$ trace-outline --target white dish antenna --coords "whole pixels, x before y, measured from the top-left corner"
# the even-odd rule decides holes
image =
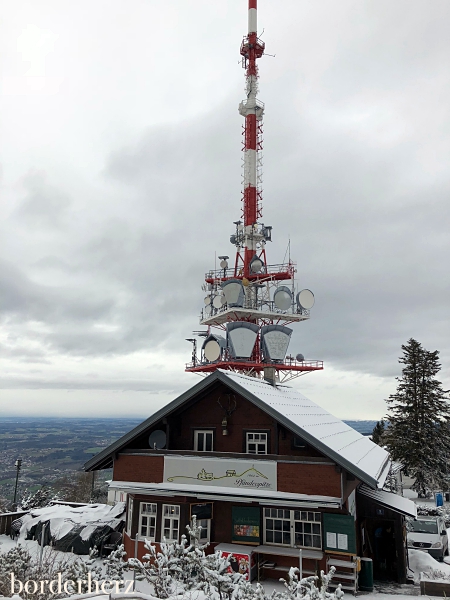
[[[223,300],[222,302],[223,296],[219,295],[216,295],[213,300],[213,304],[214,308],[218,309],[222,308],[223,304]]]
[[[297,294],[297,301],[298,307],[309,310],[314,306],[315,302],[315,298],[313,293],[308,289],[304,289]]]
[[[243,307],[245,295],[244,290],[241,280],[237,279],[230,279],[221,284],[226,301],[229,307]]]
[[[292,295],[291,291],[288,287],[284,286],[280,286],[275,292],[273,297],[275,306],[280,310],[284,311],[289,309],[292,304]]]
[[[220,265],[221,269],[227,269],[228,267],[228,263],[226,259],[223,259],[220,261]]]
[[[269,325],[261,328],[261,339],[264,359],[270,361],[283,361],[285,358],[293,329],[280,325]]]
[[[252,258],[252,259],[249,266],[252,273],[259,273],[263,269],[264,265],[263,261],[256,255]]]
[[[166,433],[162,430],[155,430],[150,434],[148,442],[151,449],[161,449],[165,448],[166,444]]]
[[[227,325],[227,334],[229,350],[233,358],[250,358],[254,348],[259,329],[256,324],[244,322],[234,322]]]
[[[204,311],[206,316],[209,317],[211,314],[212,310],[211,305],[207,305],[209,306],[206,306]]]
[[[209,305],[211,301],[211,297],[209,295],[204,298],[204,302],[205,306],[208,306]]]
[[[209,362],[213,362],[219,359],[221,351],[219,343],[215,340],[210,340],[205,344],[204,349],[204,356]]]

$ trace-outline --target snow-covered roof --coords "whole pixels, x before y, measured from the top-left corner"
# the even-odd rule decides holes
[[[281,385],[275,386],[265,381],[235,373],[224,372],[227,377],[269,406],[283,417],[286,425],[314,447],[346,468],[365,482],[368,477],[373,487],[382,487],[388,473],[390,461],[388,452],[324,409],[293,388]]]
[[[402,496],[390,492],[378,490],[373,490],[364,485],[357,489],[360,494],[368,497],[381,505],[407,516],[417,517],[417,508],[414,502]]]
[[[89,470],[112,465],[112,456],[147,429],[210,386],[219,381],[257,406],[306,442],[372,488],[382,488],[390,468],[390,460],[388,452],[337,418],[293,388],[282,385],[275,386],[263,380],[227,371],[218,370],[202,380],[179,397],[158,411],[148,419],[86,463],[84,469]]]
[[[32,526],[40,522],[50,521],[50,529],[52,537],[59,540],[72,530],[75,524],[83,527],[81,533],[82,537],[85,528],[90,532],[93,524],[96,528],[102,525],[108,525],[114,530],[124,518],[125,507],[125,503],[120,502],[113,506],[101,504],[84,505],[76,508],[68,506],[54,505],[42,508],[32,510],[22,518],[22,524],[20,534],[20,538],[24,539]]]
[[[118,481],[111,481],[110,489],[116,489],[130,493],[143,493],[148,492],[152,495],[171,495],[176,494],[208,499],[224,499],[242,501],[242,498],[248,498],[249,494],[248,489],[201,485],[164,482],[160,483],[149,483]],[[294,505],[299,507],[303,506],[311,508],[341,508],[341,499],[336,497],[292,493],[260,489],[256,491],[251,489],[251,497],[254,502],[271,500],[271,504],[278,504],[284,506]]]

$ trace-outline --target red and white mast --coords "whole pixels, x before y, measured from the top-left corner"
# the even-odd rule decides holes
[[[205,338],[198,358],[196,339],[188,339],[194,344],[191,363],[186,366],[187,371],[206,374],[218,368],[233,370],[256,376],[270,373],[279,381],[324,368],[322,361],[305,361],[303,355],[297,354],[295,358],[286,354],[292,330],[286,325],[309,319],[315,296],[308,290],[303,290],[295,295],[295,264],[290,260],[285,264],[267,265],[265,246],[271,239],[272,228],[260,222],[262,214],[261,173],[262,123],[265,105],[257,99],[258,87],[258,72],[257,61],[264,54],[265,44],[257,36],[257,0],[248,0],[248,32],[241,43],[240,52],[246,73],[246,98],[239,104],[239,112],[244,118],[243,173],[242,220],[235,221],[236,230],[229,240],[236,248],[234,266],[228,266],[228,256],[220,256],[220,269],[206,272],[204,289],[207,293],[200,321],[208,329],[196,334]]]
[[[258,74],[257,59],[264,54],[264,43],[257,36],[257,0],[249,0],[248,15],[248,35],[243,41],[240,52],[243,57],[243,63],[246,70],[246,88],[247,98],[239,105],[239,112],[245,118],[244,137],[244,182],[243,205],[244,233],[244,275],[249,278],[250,272],[249,265],[257,250],[256,245],[255,230],[258,219],[262,217],[261,192],[258,185],[260,181],[258,171],[260,166],[259,153],[262,148],[262,122],[264,110],[264,105],[257,100],[258,86]]]

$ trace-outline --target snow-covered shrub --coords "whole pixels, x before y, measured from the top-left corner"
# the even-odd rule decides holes
[[[106,567],[105,576],[107,580],[119,581],[123,581],[125,572],[128,567],[127,561],[125,560],[126,554],[124,549],[124,545],[122,544],[115,550],[111,552],[107,559],[102,562]]]
[[[340,600],[344,594],[339,583],[335,592],[328,592],[328,586],[335,572],[335,568],[331,567],[329,573],[325,575],[324,571],[320,571],[320,576],[312,576],[301,579],[298,578],[299,568],[290,567],[287,581],[283,580],[286,590],[282,595],[284,600]]]
[[[16,578],[22,580],[26,579],[30,568],[31,556],[28,550],[24,546],[17,545],[7,552],[3,554],[0,554],[0,595],[5,596],[10,596],[10,573],[13,572]]]
[[[68,589],[69,595],[76,594],[84,594],[90,592],[88,577],[90,573],[90,580],[102,581],[102,570],[101,566],[95,564],[98,554],[97,547],[90,550],[88,559],[84,560],[79,558],[70,563],[66,571],[65,580],[68,581],[74,582],[73,585],[67,585]]]
[[[449,528],[450,526],[450,507],[446,506],[437,507],[433,505],[425,504],[417,504],[417,516],[440,516],[444,518],[446,527]]]
[[[450,581],[450,574],[442,571],[438,569],[432,569],[434,570],[425,571],[421,573],[422,578],[428,580],[445,580]]]

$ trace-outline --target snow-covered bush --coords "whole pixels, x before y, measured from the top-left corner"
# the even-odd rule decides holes
[[[106,567],[105,576],[107,580],[119,581],[123,581],[125,572],[128,567],[127,561],[125,560],[126,554],[124,549],[124,545],[122,543],[117,549],[112,552],[107,559],[102,562]]]
[[[446,527],[449,528],[450,526],[450,507],[446,506],[437,507],[433,505],[425,504],[417,504],[417,512],[418,516],[440,516],[444,518]]]
[[[344,594],[339,583],[335,592],[328,592],[328,586],[335,572],[335,568],[331,567],[329,573],[325,575],[324,571],[320,571],[320,576],[312,576],[300,579],[298,578],[299,568],[290,567],[287,581],[283,580],[286,590],[283,595],[283,600],[340,600]]]

